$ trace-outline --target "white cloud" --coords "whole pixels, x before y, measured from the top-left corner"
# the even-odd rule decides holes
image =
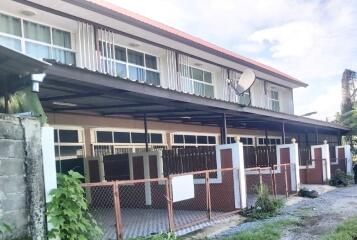
[[[313,101],[308,104],[300,105],[295,109],[296,114],[300,115],[306,113],[315,111],[318,113],[310,117],[314,118],[324,120],[328,119],[330,121],[335,119],[335,116],[338,111],[340,107],[341,99],[341,95],[340,84],[336,84],[328,87],[327,89],[322,90],[320,94],[314,97]]]
[[[291,22],[277,27],[269,28],[262,30],[254,32],[248,39],[249,40],[258,43],[262,45],[266,44],[270,44],[272,45],[270,49],[272,54],[271,56],[274,58],[285,57],[302,57],[308,55],[310,51],[312,51],[314,47],[317,47],[322,34],[318,25],[310,22]]]
[[[109,0],[112,2],[130,10],[202,38],[232,50],[237,51],[241,54],[250,57],[279,69],[310,84],[309,88],[296,90],[294,96],[296,109],[302,112],[306,109],[318,110],[319,114],[315,118],[325,119],[325,116],[330,116],[339,110],[340,79],[342,73],[345,68],[357,69],[357,1],[351,0],[338,1],[334,0],[319,1],[283,0],[257,0],[253,1],[239,0],[149,0]],[[329,107],[325,108],[327,102]]]

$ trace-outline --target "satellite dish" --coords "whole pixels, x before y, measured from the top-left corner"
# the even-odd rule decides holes
[[[240,95],[242,94],[250,88],[254,82],[256,77],[254,71],[251,69],[248,68],[244,70],[239,80],[228,80],[231,86],[235,91],[238,95]]]

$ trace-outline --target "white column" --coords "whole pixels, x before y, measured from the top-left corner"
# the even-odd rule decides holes
[[[41,138],[42,150],[43,162],[44,180],[45,186],[46,202],[50,202],[50,198],[49,195],[50,191],[57,188],[56,169],[55,151],[54,144],[54,131],[53,127],[42,127],[41,130]]]
[[[330,161],[329,144],[328,145],[327,140],[324,140],[324,144],[322,146],[322,159],[325,159],[325,162],[321,162],[323,163],[323,181],[327,181],[331,179],[330,166]]]
[[[43,165],[44,179],[45,193],[45,197],[46,203],[50,202],[51,200],[50,193],[52,190],[57,188],[56,167],[55,153],[54,142],[54,129],[51,127],[47,127],[47,126],[41,128],[41,137],[42,153]],[[52,229],[52,225],[49,222],[50,219],[48,217],[47,222],[47,229],[50,230]]]
[[[352,156],[351,149],[350,145],[344,145],[344,149],[346,161],[346,170],[348,175],[352,175]]]
[[[232,150],[233,158],[233,167],[238,167],[239,175],[239,183],[241,192],[240,193],[240,204],[235,206],[241,206],[239,207],[243,208],[247,207],[247,196],[245,172],[244,160],[243,145],[241,142],[238,142],[237,145],[236,152]],[[236,158],[233,156],[237,156]]]
[[[292,186],[292,191],[297,191],[300,187],[300,175],[299,168],[300,170],[299,159],[299,151],[298,144],[294,138],[292,141],[292,144],[290,144],[290,163],[291,163],[293,167],[291,167],[291,175],[292,177],[291,182]]]

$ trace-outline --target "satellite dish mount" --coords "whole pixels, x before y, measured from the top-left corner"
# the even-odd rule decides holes
[[[238,80],[232,80],[228,79],[229,84],[236,93],[238,95],[243,95],[253,84],[256,78],[254,71],[252,69],[246,68],[248,69],[245,69]]]

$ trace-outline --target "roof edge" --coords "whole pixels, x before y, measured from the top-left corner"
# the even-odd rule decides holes
[[[75,5],[107,16],[134,25],[138,27],[165,37],[178,41],[196,48],[210,53],[219,57],[225,58],[235,62],[255,69],[293,83],[300,87],[307,87],[308,84],[281,71],[269,66],[238,54],[209,42],[169,26],[151,19],[135,13],[103,0],[62,0]]]

